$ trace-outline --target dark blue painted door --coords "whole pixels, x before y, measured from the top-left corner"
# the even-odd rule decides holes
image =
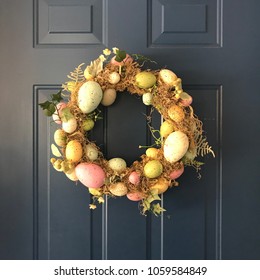
[[[258,87],[260,64],[259,54],[260,40],[258,28],[260,24],[259,14],[260,2],[255,0],[242,1],[208,0],[68,0],[64,1],[56,0],[13,1],[1,0],[0,5],[0,62],[1,72],[0,167],[0,259],[221,259],[260,259],[260,182],[258,173],[259,161],[259,100]],[[187,168],[178,188],[171,189],[161,199],[167,211],[161,217],[141,216],[135,203],[123,198],[109,199],[105,205],[92,212],[89,208],[90,197],[85,187],[80,184],[76,185],[62,174],[55,172],[49,164],[50,152],[49,148],[55,127],[39,110],[37,104],[56,92],[71,70],[83,62],[87,64],[101,53],[104,48],[116,46],[130,53],[140,53],[158,62],[155,68],[168,67],[183,79],[184,87],[194,98],[195,111],[203,121],[206,134],[216,153],[216,158],[206,157],[200,180],[194,171]],[[108,109],[93,136],[100,145],[105,145],[108,158],[118,156],[125,158],[130,163],[142,153],[137,146],[149,140],[146,134],[145,107],[139,100],[126,94],[121,94],[116,104]],[[154,120],[158,126],[160,121],[158,115]]]

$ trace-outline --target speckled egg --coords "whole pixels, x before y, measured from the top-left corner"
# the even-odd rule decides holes
[[[69,141],[66,147],[65,152],[66,159],[72,162],[77,162],[82,158],[83,152],[82,145],[76,140],[72,140],[70,141]]]
[[[138,185],[140,182],[140,176],[136,171],[132,171],[134,172],[131,172],[128,179],[130,183],[132,183],[134,185]]]
[[[75,169],[76,171],[76,175],[81,183],[87,187],[90,188],[99,188],[103,186],[105,181],[105,177],[106,177],[104,170],[98,165],[93,163],[81,163],[77,165]]]
[[[189,146],[189,142],[188,138],[186,134],[180,131],[175,131],[170,134],[166,139],[163,148],[164,152],[164,156],[166,160],[172,163],[179,161],[185,154],[187,151]]]
[[[67,135],[65,131],[61,129],[57,129],[54,133],[54,141],[58,146],[62,147],[66,145]]]
[[[120,173],[126,169],[127,165],[124,159],[120,158],[113,158],[108,161],[108,163],[109,167],[116,172]]]
[[[159,75],[160,79],[166,84],[170,86],[174,86],[176,84],[177,76],[175,73],[170,70],[166,69],[162,69],[161,71],[160,69]]]
[[[93,81],[86,81],[80,88],[78,92],[78,105],[80,109],[83,113],[89,113],[93,111],[97,108],[101,101],[103,96],[103,92],[100,86],[97,82]]]
[[[127,189],[126,185],[124,183],[120,182],[113,184],[109,186],[109,190],[113,195],[118,196],[122,196],[126,195],[128,190]]]
[[[168,114],[171,119],[177,123],[178,123],[184,120],[185,116],[185,114],[183,110],[180,106],[176,105],[172,105],[168,110]]]
[[[93,161],[97,159],[98,157],[98,151],[96,147],[92,144],[87,144],[84,149],[84,152],[86,156],[87,156],[89,160]]]
[[[144,167],[144,175],[148,178],[155,178],[159,177],[162,173],[163,171],[163,167],[159,160],[151,160],[146,163]]]

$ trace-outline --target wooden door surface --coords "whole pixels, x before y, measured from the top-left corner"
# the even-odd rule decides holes
[[[0,123],[0,171],[0,259],[260,259],[260,182],[258,173],[259,161],[259,100],[258,87],[260,64],[259,54],[260,38],[258,29],[260,2],[255,0],[242,1],[210,0],[35,0],[0,0],[0,76],[1,82],[0,105],[1,114]],[[205,156],[200,179],[192,168],[186,168],[185,173],[179,180],[180,186],[172,189],[162,196],[162,204],[168,210],[159,217],[140,215],[137,205],[125,198],[109,199],[105,204],[94,211],[88,209],[91,198],[84,185],[72,183],[62,174],[55,171],[50,164],[50,146],[56,126],[44,116],[38,105],[52,94],[57,92],[69,73],[82,62],[87,64],[101,54],[106,47],[118,47],[132,54],[142,54],[157,62],[153,69],[167,68],[172,70],[183,79],[184,89],[192,95],[195,112],[203,122],[207,138],[217,157]],[[137,147],[150,141],[145,117],[146,107],[139,99],[124,92],[119,95],[115,104],[107,109],[92,136],[105,151],[107,158],[124,157],[129,165],[144,152]],[[154,124],[159,126],[161,117],[154,115]]]

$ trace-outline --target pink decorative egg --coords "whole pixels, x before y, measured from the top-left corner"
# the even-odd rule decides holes
[[[184,107],[189,106],[192,102],[193,101],[192,96],[191,96],[185,92],[182,92],[180,96],[180,102]]]
[[[111,64],[119,66],[125,64],[133,62],[133,60],[131,56],[127,54],[126,53],[126,57],[123,61],[119,62],[115,60],[116,56],[113,57],[110,62]]]
[[[57,108],[53,115],[52,114],[53,119],[57,124],[61,124],[62,123],[60,118],[60,114],[61,110],[65,108],[67,105],[66,103],[62,102],[61,102],[57,104],[56,107]]]
[[[143,199],[144,197],[142,193],[138,192],[133,192],[135,193],[129,193],[127,194],[127,198],[132,201],[139,201]]]
[[[178,178],[183,174],[184,170],[184,167],[183,164],[181,168],[177,170],[173,170],[170,174],[170,179],[172,179],[173,180]]]
[[[129,182],[135,185],[138,185],[140,182],[140,175],[135,171],[133,171],[129,176]]]
[[[102,186],[103,186],[105,179],[105,173],[103,169],[98,165],[93,163],[81,163],[77,165],[75,169],[77,177],[82,184],[89,188],[99,188]]]

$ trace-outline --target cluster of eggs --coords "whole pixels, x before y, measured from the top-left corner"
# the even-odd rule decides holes
[[[191,105],[192,97],[181,89],[181,80],[171,71],[167,69],[161,69],[158,75],[158,79],[151,71],[142,71],[135,75],[135,86],[146,91],[142,96],[143,103],[146,105],[153,105],[153,94],[151,89],[155,86],[159,78],[159,82],[175,88],[175,97],[179,100],[178,105],[174,104],[168,108],[168,113],[169,119],[164,121],[161,125],[160,132],[163,142],[162,148],[164,159],[171,164],[180,161],[180,168],[171,172],[168,180],[163,176],[164,168],[158,157],[159,149],[153,148],[147,148],[146,153],[147,159],[142,171],[132,171],[126,175],[129,183],[138,186],[141,182],[143,177],[150,179],[156,179],[150,189],[157,190],[158,194],[165,192],[168,188],[171,180],[177,179],[184,172],[184,167],[180,160],[184,157],[188,150],[189,146],[189,140],[186,134],[176,128],[175,124],[183,121],[185,117],[185,113],[183,107]],[[75,181],[79,180],[84,185],[89,188],[90,193],[94,195],[100,195],[107,176],[106,171],[98,162],[100,154],[95,145],[88,143],[81,143],[77,140],[68,140],[70,135],[77,131],[78,127],[77,119],[72,115],[66,120],[61,121],[61,117],[62,113],[65,108],[69,109],[66,103],[62,102],[57,105],[57,109],[53,116],[54,122],[61,124],[61,128],[57,129],[54,134],[54,140],[56,144],[64,149],[64,159],[51,159],[54,168],[58,171],[63,171],[69,179]],[[86,80],[80,87],[77,94],[77,106],[86,116],[82,126],[85,131],[91,130],[94,126],[94,121],[87,116],[94,111],[101,104],[104,106],[109,106],[113,104],[116,98],[116,91],[114,87],[108,88],[103,91],[100,85],[92,79],[95,78],[86,72],[84,73]],[[141,200],[145,197],[142,192],[129,193],[127,186],[122,180],[111,184],[108,188],[111,193],[116,196],[122,196],[126,195],[130,200],[137,201]],[[107,165],[117,175],[123,174],[127,167],[125,160],[121,158],[113,158],[107,161]],[[115,85],[120,82],[121,77],[119,73],[115,71],[109,74],[108,80],[111,85]],[[123,62],[117,62],[113,57],[109,63],[120,66],[126,63],[132,63],[133,59],[128,55]],[[83,155],[88,161],[82,161]]]

